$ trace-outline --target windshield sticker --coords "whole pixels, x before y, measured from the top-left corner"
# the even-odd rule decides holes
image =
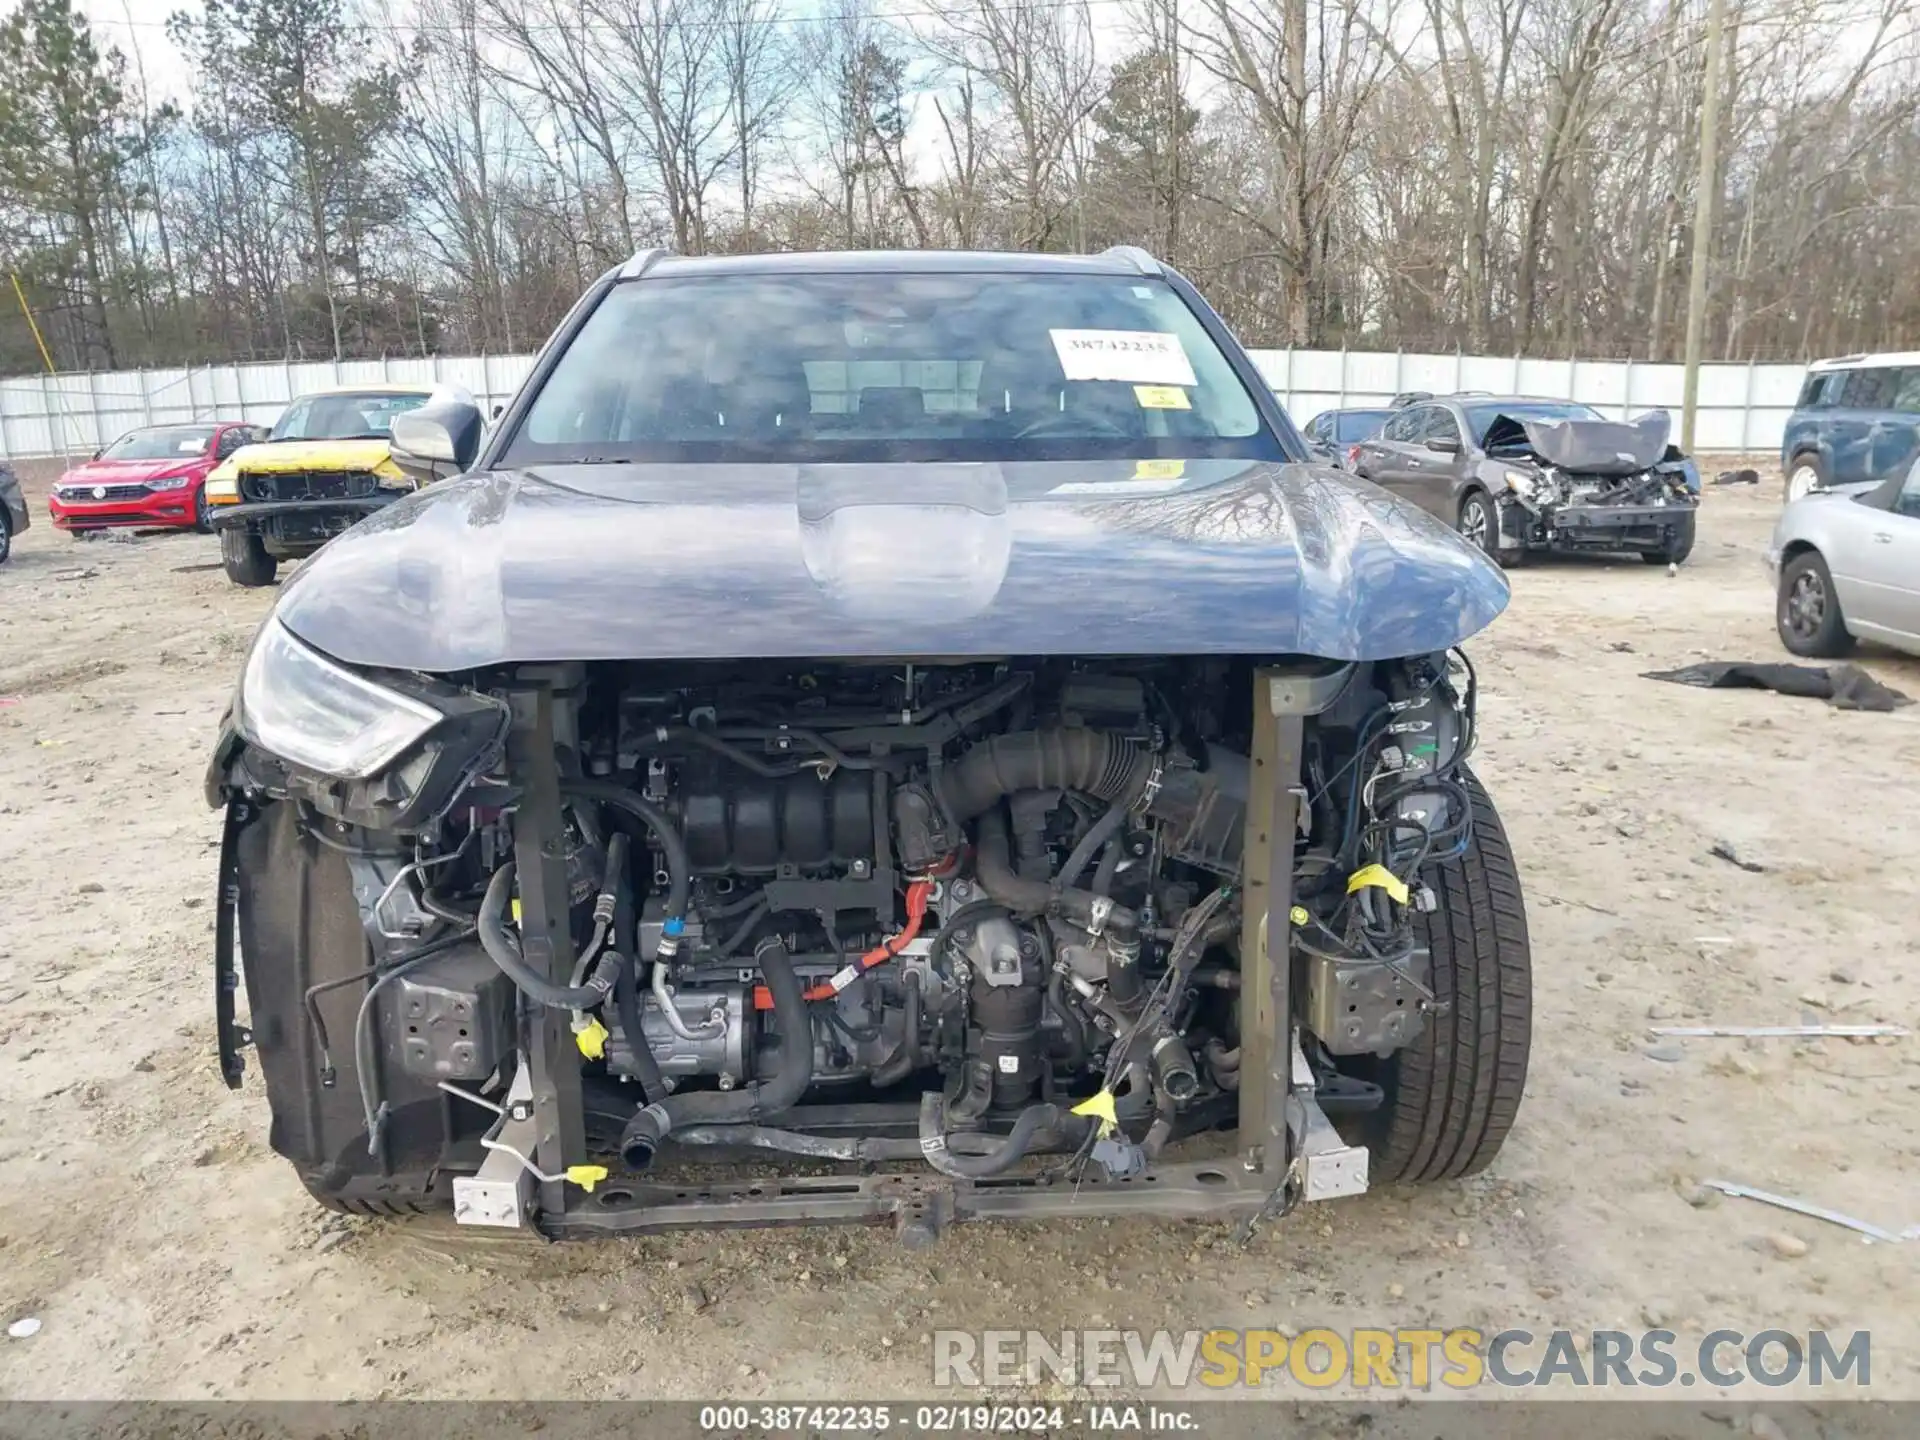
[[[1177,336],[1167,332],[1056,329],[1049,332],[1067,381],[1110,381],[1158,386],[1194,386],[1197,382],[1192,366]]]
[[[205,447],[205,441],[193,438],[188,438],[178,442],[177,449],[178,453],[191,455],[199,453]]]
[[[1053,487],[1046,493],[1056,497],[1116,497],[1134,499],[1177,492],[1184,488],[1186,481],[1180,476],[1150,477],[1137,475],[1131,478],[1101,481],[1066,482]]]
[[[1143,459],[1136,462],[1134,480],[1155,480],[1178,479],[1184,476],[1184,459]]]
[[[1184,389],[1170,385],[1134,385],[1134,393],[1140,408],[1184,410],[1191,410],[1191,403]]]

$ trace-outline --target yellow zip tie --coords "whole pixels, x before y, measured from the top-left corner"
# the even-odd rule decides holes
[[[1073,1107],[1071,1113],[1077,1116],[1092,1116],[1099,1120],[1098,1136],[1103,1139],[1118,1129],[1114,1095],[1110,1090],[1103,1088],[1093,1096]]]
[[[1382,865],[1370,864],[1350,875],[1346,892],[1351,895],[1364,888],[1375,887],[1385,889],[1392,899],[1403,906],[1409,903],[1410,893],[1407,884],[1395,876]]]
[[[567,1167],[564,1173],[567,1180],[578,1185],[590,1194],[597,1185],[609,1177],[609,1168],[599,1165],[581,1164]]]

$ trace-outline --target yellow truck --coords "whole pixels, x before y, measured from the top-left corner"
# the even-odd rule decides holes
[[[264,442],[243,447],[212,471],[205,488],[210,518],[220,538],[223,566],[231,582],[248,588],[272,584],[281,560],[305,557],[367,515],[417,488],[416,481],[397,465],[389,452],[393,418],[437,398],[465,396],[453,388],[412,385],[361,385],[310,392],[291,401]]]

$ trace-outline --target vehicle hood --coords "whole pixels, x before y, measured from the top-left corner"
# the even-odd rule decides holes
[[[1652,468],[1667,454],[1672,419],[1665,410],[1654,410],[1630,422],[1567,420],[1547,421],[1498,416],[1488,428],[1484,444],[1489,453],[1509,453],[1523,445],[1544,463],[1569,471],[1597,475],[1631,475]]]
[[[214,473],[215,478],[228,478],[243,473],[271,473],[313,470],[374,470],[389,458],[390,448],[387,439],[359,439],[353,440],[281,441],[244,446],[223,462]]]
[[[444,673],[508,662],[676,658],[979,657],[1030,654],[1301,654],[1356,661],[1441,650],[1483,629],[1504,607],[1509,592],[1502,573],[1447,526],[1371,485],[1321,468],[1254,461],[1150,461],[1113,463],[776,466],[589,465],[478,473],[406,496],[332,541],[285,585],[276,613],[293,633],[328,655],[362,665]]]
[[[204,467],[207,459],[203,453],[156,460],[96,460],[77,465],[65,471],[57,483],[59,487],[144,483],[162,477]]]

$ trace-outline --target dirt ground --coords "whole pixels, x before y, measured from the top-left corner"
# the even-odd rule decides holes
[[[0,1321],[37,1317],[37,1335],[0,1341],[0,1395],[25,1398],[648,1397],[821,1398],[926,1396],[933,1328],[1432,1326],[1676,1328],[1685,1347],[1712,1328],[1871,1329],[1873,1393],[1920,1399],[1920,1242],[1894,1248],[1744,1200],[1690,1204],[1692,1183],[1710,1175],[1798,1195],[1898,1229],[1920,1222],[1920,1042],[1653,1040],[1650,1023],[1920,1022],[1915,912],[1920,892],[1920,708],[1874,716],[1756,692],[1707,693],[1640,679],[1640,672],[1707,658],[1781,659],[1760,558],[1779,490],[1709,490],[1697,554],[1676,576],[1632,562],[1554,563],[1516,572],[1511,609],[1472,649],[1484,680],[1479,768],[1501,806],[1524,872],[1534,948],[1537,1020],[1527,1102],[1493,1171],[1465,1184],[1310,1207],[1236,1251],[1220,1224],[1126,1222],[956,1228],[931,1252],[906,1253],[886,1229],[704,1234],[556,1248],[424,1224],[371,1223],[323,1215],[266,1145],[267,1106],[257,1078],[230,1094],[216,1074],[210,998],[215,822],[200,789],[209,743],[245,647],[273,596],[228,586],[211,539],[188,535],[73,543],[45,521],[44,474],[26,466],[37,521],[0,573],[0,1222]],[[1920,697],[1920,663],[1876,652],[1862,658],[1881,679]],[[1765,869],[1755,874],[1709,854],[1719,840]]]

